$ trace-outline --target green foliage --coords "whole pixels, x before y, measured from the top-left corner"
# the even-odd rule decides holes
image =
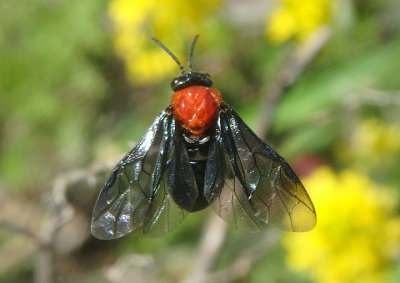
[[[0,173],[4,181],[22,187],[27,186],[40,189],[41,185],[59,171],[75,167],[90,158],[91,152],[88,142],[93,137],[93,124],[97,116],[96,103],[100,102],[105,92],[105,82],[100,71],[91,58],[94,55],[102,56],[108,47],[104,24],[105,13],[104,8],[105,1],[37,1],[0,1],[0,57],[2,58],[0,66],[0,91],[1,95],[0,114],[0,132],[2,137],[0,147]]]

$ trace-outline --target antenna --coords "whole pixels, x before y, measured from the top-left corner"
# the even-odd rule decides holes
[[[177,58],[165,45],[155,38],[154,37],[150,37],[153,41],[161,47],[166,53],[170,55],[170,56],[178,65],[180,69],[181,73],[182,74],[186,73],[183,66]],[[193,42],[192,43],[193,45]]]
[[[199,34],[196,34],[192,40],[188,54],[188,67],[189,71],[192,71],[192,58],[194,47],[195,44],[199,36]]]

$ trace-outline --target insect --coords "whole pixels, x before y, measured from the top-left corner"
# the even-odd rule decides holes
[[[167,233],[183,221],[188,212],[193,212],[212,206],[219,216],[240,229],[258,231],[263,224],[270,223],[282,229],[292,231],[309,231],[316,225],[316,214],[313,204],[300,180],[285,160],[269,146],[265,143],[249,128],[232,108],[223,102],[220,92],[212,87],[212,80],[208,73],[192,71],[191,59],[198,34],[192,41],[188,54],[188,72],[173,53],[157,39],[152,38],[160,47],[164,49],[179,66],[181,73],[171,83],[173,93],[170,105],[159,114],[142,139],[113,169],[98,198],[94,208],[91,225],[91,233],[98,239],[113,239],[121,237],[135,230],[140,230],[145,234],[151,236],[160,236]]]

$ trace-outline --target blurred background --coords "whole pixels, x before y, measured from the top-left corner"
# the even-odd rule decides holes
[[[400,111],[400,2],[396,0],[201,0],[197,1],[113,0],[82,1],[76,0],[1,0],[0,8],[0,282],[207,282],[400,282]],[[91,210],[102,185],[112,167],[143,135],[157,114],[168,105],[171,97],[170,81],[179,73],[178,67],[162,49],[148,38],[153,35],[171,49],[184,64],[191,38],[200,33],[193,60],[194,69],[208,72],[227,103],[295,168],[308,191],[317,210],[318,222],[315,230],[305,233],[282,232],[268,225],[261,233],[252,234],[226,227],[208,210],[189,215],[182,225],[165,237],[153,239],[135,232],[119,240],[103,241],[94,239],[89,232]]]

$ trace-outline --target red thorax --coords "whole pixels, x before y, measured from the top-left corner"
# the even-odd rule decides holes
[[[172,97],[171,104],[174,117],[177,121],[181,122],[181,126],[190,132],[194,136],[203,137],[205,131],[212,126],[218,116],[219,110],[219,105],[222,101],[221,94],[218,90],[212,88],[200,86],[192,86],[175,92]]]

